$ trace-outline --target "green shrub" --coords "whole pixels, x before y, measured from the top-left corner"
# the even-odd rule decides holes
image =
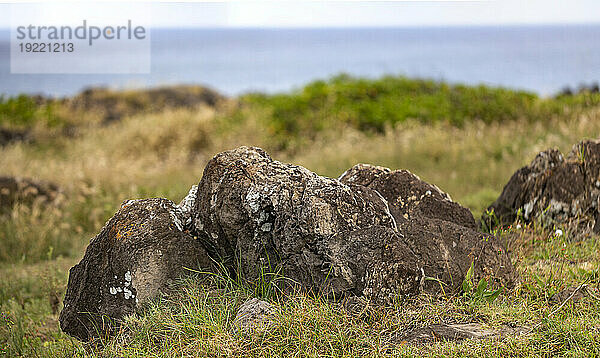
[[[21,94],[20,96],[11,98],[5,98],[0,95],[0,125],[30,126],[35,120],[37,105],[30,97]]]
[[[366,79],[356,78],[346,75],[339,75],[327,81],[315,81],[298,90],[288,93],[271,95],[255,93],[242,97],[242,102],[253,108],[265,108],[269,111],[264,120],[271,133],[278,136],[284,146],[291,139],[302,137],[312,139],[321,131],[348,125],[363,131],[381,133],[387,127],[411,120],[416,120],[426,124],[444,122],[457,126],[461,126],[470,121],[480,120],[485,123],[490,123],[521,119],[532,120],[543,120],[567,112],[600,104],[600,94],[583,93],[567,97],[541,98],[530,92],[483,86],[454,85],[443,82],[394,76],[387,76],[377,79]]]
[[[5,97],[0,94],[0,126],[5,127],[10,127],[27,128],[31,127],[36,123],[41,122],[50,127],[56,127],[62,125],[63,121],[55,112],[55,104],[51,102],[43,104],[38,104],[34,98],[26,95],[20,95],[16,97]]]

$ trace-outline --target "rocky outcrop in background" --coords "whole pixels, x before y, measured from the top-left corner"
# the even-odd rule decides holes
[[[26,178],[6,176],[0,176],[0,210],[12,208],[16,203],[27,205],[57,203],[64,197],[61,191],[56,184],[43,181],[37,181],[32,179]]]
[[[574,146],[566,158],[556,149],[550,149],[539,153],[531,163],[514,173],[498,198],[488,209],[488,214],[484,214],[482,219],[485,225],[490,229],[511,224],[518,219],[528,222],[536,221],[547,227],[557,226],[570,228],[577,234],[600,233],[600,212],[599,208],[600,192],[600,141],[582,141]]]
[[[200,86],[182,86],[168,86],[136,91],[131,93],[124,91],[115,91],[104,88],[89,88],[72,97],[63,99],[62,102],[70,109],[76,111],[102,113],[104,122],[110,122],[141,113],[156,113],[167,109],[190,108],[195,108],[202,105],[214,107],[226,97],[209,88]]]
[[[65,332],[84,340],[112,329],[103,317],[117,325],[124,315],[135,312],[139,302],[153,298],[166,289],[166,283],[185,272],[184,266],[210,271],[212,261],[219,263],[233,276],[250,281],[264,279],[264,275],[275,273],[284,278],[277,283],[282,291],[300,290],[338,299],[357,296],[383,305],[398,296],[412,296],[420,293],[457,292],[469,267],[474,266],[474,280],[485,277],[493,285],[513,286],[518,276],[497,237],[477,232],[475,222],[469,210],[452,201],[448,195],[409,172],[358,164],[336,179],[322,177],[302,167],[275,161],[260,148],[242,147],[216,155],[206,166],[202,179],[178,206],[165,199],[152,199],[127,202],[91,242],[82,261],[71,269],[65,304],[60,321]]]

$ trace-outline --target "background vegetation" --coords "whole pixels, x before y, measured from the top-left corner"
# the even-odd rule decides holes
[[[499,233],[511,238],[514,261],[523,278],[523,284],[514,290],[504,292],[492,303],[475,301],[463,296],[425,297],[356,317],[318,298],[298,296],[286,301],[265,296],[279,308],[274,328],[255,336],[234,335],[230,329],[237,304],[256,293],[239,285],[226,284],[217,299],[194,281],[180,283],[183,297],[164,297],[139,317],[130,319],[127,330],[117,339],[104,343],[105,350],[94,351],[59,332],[57,322],[69,267],[79,260],[88,242],[125,199],[162,196],[177,202],[200,180],[205,163],[216,153],[242,145],[263,146],[275,159],[295,163],[332,178],[359,162],[407,169],[448,192],[455,200],[472,209],[476,219],[497,196],[514,171],[532,160],[536,153],[551,146],[567,152],[573,144],[585,138],[600,137],[600,94],[586,92],[554,98],[542,98],[527,92],[481,86],[475,87],[395,77],[370,80],[339,76],[327,81],[317,81],[288,94],[251,94],[221,101],[218,105],[131,112],[107,123],[94,111],[75,111],[64,101],[44,101],[26,96],[0,99],[0,128],[31,131],[28,142],[13,142],[0,148],[0,175],[24,176],[54,182],[62,188],[67,199],[59,206],[33,206],[17,205],[0,213],[0,305],[0,354],[37,356],[87,354],[111,356],[205,356],[238,355],[262,356],[298,354],[303,356],[504,355],[535,356],[561,354],[573,356],[600,355],[600,302],[592,296],[557,310],[548,304],[551,295],[565,288],[585,282],[593,288],[600,280],[600,244],[597,238],[579,240],[530,226]],[[493,327],[524,326],[528,334],[507,336],[499,342],[438,343],[423,347],[407,345],[397,338],[400,333],[432,323],[480,321]]]

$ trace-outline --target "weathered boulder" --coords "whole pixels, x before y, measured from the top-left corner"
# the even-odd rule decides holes
[[[388,168],[364,164],[357,164],[341,175],[339,181],[348,184],[356,184],[368,187],[378,192],[388,201],[391,212],[399,224],[416,218],[433,219],[439,219],[476,230],[477,226],[470,210],[451,200],[450,196],[436,186],[423,181],[417,176],[407,170],[392,170]]]
[[[404,241],[415,254],[423,264],[423,269],[426,279],[423,286],[423,291],[435,294],[442,290],[447,293],[459,291],[464,278],[472,263],[474,281],[484,278],[492,285],[496,287],[502,286],[510,288],[516,284],[519,278],[501,241],[497,237],[479,232],[469,228],[439,219],[425,219],[418,217],[398,226],[404,236]]]
[[[277,272],[289,279],[286,283],[317,293],[331,294],[340,297],[351,294],[383,298],[392,293],[418,293],[422,279],[422,271],[415,257],[399,237],[394,218],[389,212],[386,201],[372,190],[362,186],[344,184],[336,180],[322,177],[304,168],[272,160],[262,149],[241,147],[217,155],[207,165],[198,187],[193,223],[197,235],[211,254],[223,261],[230,270],[249,280],[260,279],[264,272]]]
[[[516,281],[516,275],[508,257],[496,238],[473,230],[473,219],[468,210],[451,201],[447,195],[408,172],[368,166],[356,166],[338,180],[322,177],[302,167],[275,161],[259,148],[240,147],[217,155],[207,165],[200,183],[192,188],[178,206],[166,199],[127,201],[90,243],[81,262],[71,269],[64,308],[60,316],[61,328],[69,334],[83,340],[113,331],[124,316],[135,312],[138,305],[156,296],[189,267],[212,271],[212,260],[219,261],[233,276],[249,280],[272,280],[282,290],[300,289],[338,299],[354,296],[384,303],[400,295],[414,295],[422,292],[457,291],[470,265],[474,265],[474,279],[491,278],[490,282],[510,286]]]
[[[446,291],[458,288],[471,264],[475,262],[475,277],[491,276],[510,287],[517,278],[508,257],[495,237],[476,232],[473,218],[468,210],[453,202],[437,188],[421,181],[416,176],[404,171],[392,172],[386,169],[373,167],[356,167],[337,180],[322,177],[301,167],[275,161],[259,148],[240,147],[217,155],[208,163],[198,187],[193,223],[195,232],[213,256],[220,258],[231,271],[247,279],[259,279],[264,272],[278,272],[306,290],[327,294],[340,298],[351,295],[363,296],[376,301],[385,301],[397,295],[412,295],[423,291],[436,292],[440,290],[440,283],[427,277],[440,280]],[[373,181],[366,179],[372,172],[378,175]]]
[[[527,222],[537,221],[546,226],[556,225],[570,227],[576,234],[593,233],[600,233],[600,213],[599,209],[600,187],[600,140],[594,141],[584,141],[576,144],[565,158],[557,149],[550,149],[539,153],[531,163],[515,172],[496,201],[488,207],[488,214],[483,215],[484,224],[489,228],[512,224],[517,218]]]
[[[57,186],[51,183],[42,181],[36,181],[31,179],[25,178],[4,176],[0,176],[0,209],[13,207],[16,203],[21,203],[26,205],[50,203],[59,201],[64,196]]]
[[[417,176],[406,170],[391,170],[387,168],[365,164],[357,164],[339,177],[340,182],[362,185],[374,190],[387,200],[390,211],[395,218],[404,242],[417,257],[422,264],[424,275],[428,278],[422,288],[427,292],[437,292],[442,284],[445,291],[453,291],[459,288],[468,269],[474,263],[474,274],[477,279],[485,277],[492,282],[496,282],[510,287],[515,284],[518,278],[501,242],[495,237],[478,232],[475,222],[470,210],[451,200],[450,196],[434,185],[424,182]]]
[[[124,203],[119,210],[105,225],[97,236],[92,239],[82,260],[70,270],[68,284],[64,302],[64,307],[60,315],[60,326],[63,331],[81,340],[85,340],[112,332],[124,316],[135,312],[137,306],[154,298],[167,288],[170,282],[186,272],[185,268],[206,269],[210,267],[211,262],[202,246],[184,229],[182,210],[168,199],[147,199],[145,200],[131,200]]]

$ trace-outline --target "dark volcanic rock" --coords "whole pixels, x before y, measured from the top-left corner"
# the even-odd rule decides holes
[[[183,268],[196,268],[207,269],[210,265],[210,260],[201,246],[191,235],[183,230],[182,214],[180,209],[171,201],[164,199],[147,199],[126,201],[120,209],[107,223],[96,237],[92,239],[82,260],[70,270],[68,285],[60,318],[61,329],[70,335],[82,340],[88,339],[112,332],[124,316],[135,312],[137,306],[153,298],[166,289],[170,282],[187,271]]]
[[[340,176],[339,180],[344,183],[362,185],[377,191],[388,201],[391,212],[399,223],[418,218],[439,219],[476,230],[477,226],[472,214],[468,209],[453,201],[448,194],[440,190],[437,186],[424,182],[417,176],[406,170],[397,170],[393,171],[387,168],[365,164],[357,164]]]
[[[351,183],[365,186],[376,191],[388,201],[390,211],[395,217],[404,241],[423,265],[424,276],[437,280],[426,280],[423,289],[428,292],[437,292],[440,288],[439,280],[445,285],[444,290],[457,290],[472,262],[474,263],[474,274],[476,278],[487,277],[511,287],[517,279],[514,269],[508,257],[504,251],[504,247],[497,238],[476,231],[477,227],[470,210],[451,200],[448,194],[443,192],[437,187],[421,180],[415,175],[406,170],[391,170],[387,168],[365,164],[358,164],[342,174],[339,180],[345,183]]]
[[[217,155],[208,163],[198,189],[194,222],[197,233],[212,254],[224,261],[227,267],[249,280],[258,279],[264,270],[278,272],[308,291],[331,294],[341,297],[348,294],[363,295],[383,298],[392,293],[408,294],[418,292],[423,277],[416,258],[401,240],[393,217],[389,212],[386,201],[373,191],[361,186],[344,184],[336,180],[319,176],[304,168],[272,160],[262,149],[242,147]]]
[[[424,292],[437,293],[441,291],[440,282],[444,285],[443,289],[446,293],[459,291],[464,277],[473,262],[473,281],[478,282],[480,278],[485,278],[490,285],[512,287],[518,282],[518,276],[499,238],[473,230],[469,228],[439,219],[425,219],[418,217],[400,225],[399,229],[404,235],[404,241],[408,246],[424,264],[423,268],[425,276],[432,279],[426,280],[423,287]]]
[[[124,315],[135,312],[137,304],[156,296],[171,280],[184,272],[184,266],[211,270],[211,260],[220,261],[232,276],[250,280],[271,280],[274,272],[285,277],[274,282],[281,290],[300,289],[338,299],[357,296],[383,304],[400,295],[413,295],[423,292],[438,293],[442,288],[447,292],[457,291],[469,267],[474,263],[474,280],[485,277],[493,284],[511,286],[517,278],[509,259],[496,238],[473,230],[474,224],[470,213],[434,186],[427,184],[408,172],[365,166],[354,167],[339,180],[322,177],[302,167],[274,161],[260,148],[242,147],[216,155],[207,165],[202,179],[178,206],[165,199],[127,201],[90,243],[81,262],[71,269],[64,307],[60,317],[61,328],[67,333],[83,340],[105,333],[110,333]]]
[[[383,173],[391,180],[386,183],[382,175],[372,181],[345,174],[341,181],[322,177],[301,167],[273,161],[262,149],[242,147],[218,155],[209,162],[198,187],[193,224],[196,232],[212,255],[221,259],[232,272],[237,271],[246,279],[258,279],[264,270],[279,272],[306,290],[334,295],[338,298],[350,295],[364,296],[377,301],[384,301],[398,294],[404,295],[439,290],[439,284],[424,280],[426,276],[439,279],[453,290],[459,286],[472,261],[475,261],[475,277],[491,275],[510,286],[516,278],[509,259],[495,238],[472,230],[475,225],[468,210],[451,201],[438,189],[421,181],[407,171],[390,172],[380,167],[365,173]],[[389,206],[386,196],[396,201]],[[458,224],[444,220],[456,220]],[[403,206],[398,199],[406,201]]]
[[[59,201],[63,195],[57,186],[51,183],[42,181],[37,181],[26,178],[0,176],[0,209],[6,208],[10,208],[17,203],[21,203],[26,205],[50,203]]]
[[[600,232],[599,216],[600,178],[600,141],[585,141],[575,145],[565,159],[557,149],[550,149],[538,154],[531,164],[520,169],[512,176],[499,197],[488,209],[489,213],[493,210],[494,216],[484,214],[483,219],[488,228],[507,225],[512,223],[518,218],[528,222],[536,220],[547,226],[557,225],[570,227],[577,233]]]

